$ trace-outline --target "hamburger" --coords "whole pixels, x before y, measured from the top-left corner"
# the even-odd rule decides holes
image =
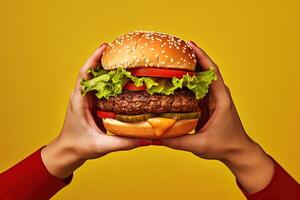
[[[128,33],[120,36],[109,44],[103,53],[100,66],[95,69],[89,69],[88,73],[92,74],[92,78],[88,80],[82,80],[81,84],[82,88],[82,96],[89,92],[93,92],[96,97],[97,116],[102,119],[103,124],[107,132],[121,136],[140,138],[151,138],[149,139],[174,137],[188,134],[194,130],[201,115],[201,110],[198,104],[208,91],[209,85],[217,77],[212,69],[203,72],[198,67],[196,71],[197,60],[192,48],[189,47],[186,42],[177,37],[156,32],[137,31],[139,32]]]

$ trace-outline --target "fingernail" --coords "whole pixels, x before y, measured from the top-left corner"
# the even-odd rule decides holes
[[[138,145],[140,146],[138,147],[144,146],[148,146],[152,144],[152,141],[148,140],[140,140]]]
[[[162,141],[157,139],[155,139],[152,141],[152,145],[162,145]]]
[[[97,48],[100,48],[105,45],[107,45],[107,43],[103,43]]]
[[[198,46],[192,41],[189,41],[188,44],[190,44],[194,46]]]

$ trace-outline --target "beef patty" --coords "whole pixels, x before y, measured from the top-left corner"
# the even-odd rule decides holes
[[[200,110],[199,105],[199,100],[196,99],[194,94],[190,91],[186,90],[176,90],[173,95],[150,94],[145,91],[125,91],[121,94],[114,97],[110,97],[108,100],[104,99],[98,99],[97,105],[101,110],[106,111],[110,111],[114,112],[118,114],[135,114],[154,113],[159,114],[157,113],[176,112],[194,112]]]

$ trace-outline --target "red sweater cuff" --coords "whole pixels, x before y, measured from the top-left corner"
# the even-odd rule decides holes
[[[25,159],[6,171],[0,174],[0,199],[10,199],[8,200],[17,199],[21,199],[25,200],[30,199],[48,200],[55,194],[64,187],[72,181],[72,175],[65,180],[61,180],[54,176],[49,173],[44,164],[41,157],[41,148],[31,155],[26,158]]]
[[[296,180],[291,177],[273,158],[272,159],[274,163],[274,173],[270,183],[263,189],[262,190],[255,193],[250,194],[245,191],[239,182],[237,182],[237,184],[241,190],[248,200],[262,200],[266,199],[279,200],[299,200],[300,198],[300,187]]]

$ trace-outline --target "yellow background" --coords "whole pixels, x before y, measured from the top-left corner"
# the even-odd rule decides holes
[[[230,87],[237,107],[246,129],[250,136],[260,144],[300,182],[300,172],[299,168],[300,136],[299,126],[300,112],[300,75],[299,58],[300,54],[299,3],[295,0],[240,1],[236,0],[223,1],[207,0],[164,1],[160,0],[136,1],[61,1],[57,0],[41,1],[29,1],[1,0],[0,11],[0,74],[1,95],[0,102],[1,110],[0,171],[3,171],[52,139],[58,134],[62,125],[67,104],[79,68],[97,47],[102,42],[112,40],[120,34],[135,30],[153,30],[177,35],[186,40],[193,40],[206,50],[220,67],[226,82]],[[236,186],[234,176],[220,162],[202,160],[188,153],[176,151],[161,147],[146,147],[127,152],[114,153],[97,160],[90,161],[76,172],[72,184],[61,191],[52,199],[202,199],[244,199]]]

